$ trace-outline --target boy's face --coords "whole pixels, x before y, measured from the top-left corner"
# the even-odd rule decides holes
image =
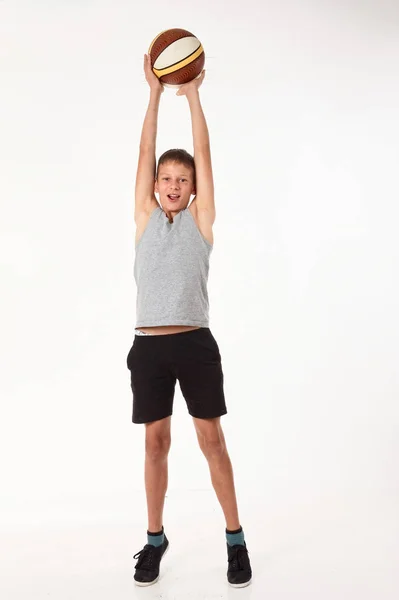
[[[186,208],[189,203],[191,194],[195,194],[195,192],[192,169],[180,163],[172,162],[161,164],[158,174],[158,178],[155,182],[155,192],[159,193],[161,205],[165,212],[177,212]]]

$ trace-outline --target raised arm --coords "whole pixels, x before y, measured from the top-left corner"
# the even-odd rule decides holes
[[[199,88],[204,79],[205,71],[203,71],[200,77],[191,82],[180,87],[176,95],[186,95],[188,100],[191,114],[194,152],[194,157],[196,172],[196,196],[193,201],[195,201],[197,206],[197,211],[206,211],[208,220],[213,223],[216,215],[214,197],[214,187],[209,134],[205,116],[202,107],[199,94]]]
[[[156,166],[156,142],[158,118],[159,107],[161,95],[164,89],[158,78],[152,71],[150,59],[149,55],[144,55],[144,70],[147,81],[150,87],[150,99],[143,125],[140,143],[140,148],[135,187],[135,218],[136,224],[144,212],[150,212],[151,206],[157,202],[154,192],[154,186]]]

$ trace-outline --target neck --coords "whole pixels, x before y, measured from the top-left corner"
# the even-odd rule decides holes
[[[178,211],[169,211],[162,208],[162,209],[166,216],[169,220],[170,223],[172,223],[175,216],[185,209],[182,209]]]

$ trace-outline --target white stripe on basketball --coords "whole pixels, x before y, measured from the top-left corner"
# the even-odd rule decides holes
[[[196,51],[199,47],[201,45],[199,41],[196,37],[186,37],[175,41],[164,50],[161,53],[156,60],[153,66],[154,69],[161,70],[181,61]]]

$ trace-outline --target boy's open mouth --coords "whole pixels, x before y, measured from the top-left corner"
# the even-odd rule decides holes
[[[173,202],[175,202],[179,200],[180,199],[180,195],[168,195],[168,198]]]

